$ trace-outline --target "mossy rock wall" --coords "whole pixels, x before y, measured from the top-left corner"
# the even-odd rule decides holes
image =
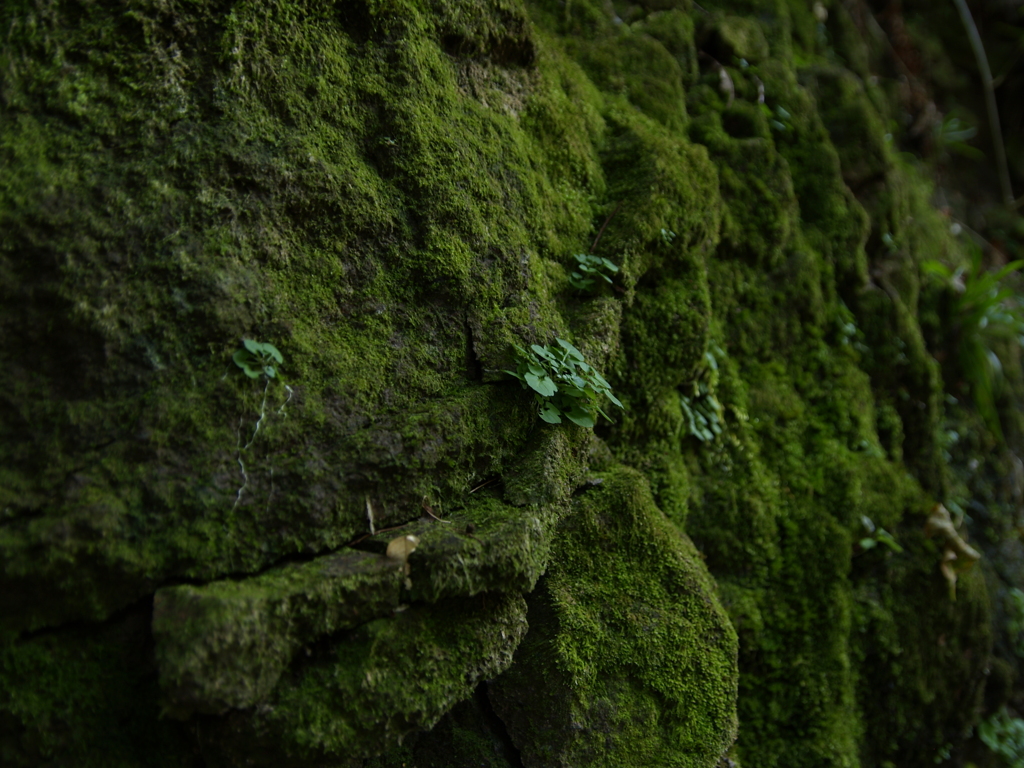
[[[867,74],[872,48],[837,0],[826,25],[797,0],[609,2],[402,0],[11,0],[0,8],[0,757],[5,765],[202,766],[703,766],[930,766],[963,742],[977,718],[992,642],[986,582],[977,571],[962,575],[953,600],[939,569],[943,547],[922,534],[928,512],[952,484],[941,449],[942,379],[920,330],[921,259],[960,250],[929,201],[928,180],[885,142],[886,97]],[[533,396],[510,377],[516,346],[551,343],[571,339],[626,406],[595,429],[541,423]],[[612,285],[590,294],[572,287],[573,255],[593,250],[621,268]],[[231,360],[246,338],[274,344],[284,357],[276,376],[249,378]],[[863,546],[867,521],[894,534],[903,551]],[[392,537],[418,538],[406,562],[384,555]]]

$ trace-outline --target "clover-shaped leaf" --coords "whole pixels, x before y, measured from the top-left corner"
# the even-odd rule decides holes
[[[277,366],[283,363],[283,356],[275,346],[269,343],[261,342],[251,339],[242,339],[244,349],[237,350],[231,358],[247,377],[256,379],[262,376],[272,379],[276,377],[278,371]]]
[[[528,386],[534,390],[542,396],[549,397],[553,395],[558,391],[558,387],[552,379],[546,375],[540,377],[528,372],[524,375],[524,379]]]
[[[538,413],[543,421],[553,424],[562,423],[563,416],[579,426],[590,428],[596,425],[598,414],[611,421],[600,405],[604,397],[621,409],[622,403],[610,393],[610,385],[593,367],[586,363],[582,352],[568,341],[558,338],[555,346],[531,345],[529,349],[516,346],[519,358],[516,370],[505,371],[520,381],[524,387],[532,390],[539,407]]]
[[[572,272],[570,278],[570,284],[579,291],[590,291],[595,284],[595,278],[599,278],[610,284],[612,283],[612,275],[618,273],[619,267],[609,260],[605,258],[587,254],[577,254],[573,256],[577,263],[576,271]]]

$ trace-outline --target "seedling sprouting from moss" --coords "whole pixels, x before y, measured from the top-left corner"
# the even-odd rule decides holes
[[[242,477],[242,484],[238,489],[233,507],[237,507],[248,484],[249,478],[243,457],[244,452],[252,446],[267,415],[266,407],[267,395],[271,380],[277,378],[278,366],[283,365],[283,356],[273,344],[258,342],[252,339],[243,339],[244,349],[237,350],[231,358],[247,377],[252,379],[265,378],[263,393],[259,416],[251,436],[246,443],[242,444],[242,419],[239,423],[237,460]],[[293,391],[290,386],[284,385],[288,396],[277,410],[277,415],[285,416],[285,407],[291,399]]]
[[[612,283],[612,276],[618,273],[619,267],[608,259],[589,254],[577,254],[573,256],[578,264],[576,270],[570,275],[570,285],[581,291],[589,291],[593,290],[599,278],[610,284]],[[607,226],[622,205],[620,200],[605,221],[594,240],[590,248],[591,252],[595,251]]]
[[[613,283],[612,276],[618,273],[619,267],[606,258],[585,254],[577,254],[573,257],[578,262],[577,271],[572,272],[570,278],[570,284],[575,288],[582,291],[589,291],[594,289],[598,279],[603,280],[609,284]]]
[[[725,427],[724,408],[704,382],[697,382],[694,386],[695,393],[691,396],[681,395],[680,400],[681,407],[686,420],[686,424],[688,432],[702,442],[711,442],[723,433]]]
[[[898,554],[904,551],[902,546],[898,544],[894,537],[883,528],[876,527],[873,521],[865,515],[861,515],[861,521],[867,534],[857,542],[862,552],[872,549],[881,544]]]
[[[762,102],[761,109],[767,118],[772,129],[783,133],[793,131],[792,116],[785,108],[780,105],[776,105],[774,111]]]
[[[517,371],[505,371],[520,380],[524,388],[532,389],[538,405],[540,418],[551,424],[561,423],[563,416],[579,426],[590,428],[595,426],[598,413],[610,421],[610,417],[602,410],[601,405],[605,399],[622,409],[622,403],[612,394],[610,385],[592,366],[586,363],[581,352],[569,342],[558,337],[557,347],[533,345],[527,350],[517,346],[518,358]]]
[[[243,339],[244,348],[235,352],[232,358],[236,365],[250,378],[256,379],[263,375],[271,379],[276,377],[277,371],[277,366],[283,364],[283,357],[273,344],[258,342],[252,339]]]
[[[705,354],[705,365],[700,371],[696,380],[692,384],[688,394],[680,394],[680,405],[686,421],[685,425],[688,433],[702,442],[711,443],[724,432],[726,426],[724,408],[715,395],[715,390],[718,380],[718,355],[724,358],[725,352],[713,342],[711,348]]]

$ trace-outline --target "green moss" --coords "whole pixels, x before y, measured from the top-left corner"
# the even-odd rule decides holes
[[[59,634],[46,634],[0,647],[0,751],[5,765],[17,768],[53,764],[63,765],[129,767],[143,765],[189,768],[197,765],[183,729],[178,723],[160,720],[155,669],[147,652],[148,612],[136,610],[105,626],[77,628]]]
[[[694,140],[706,144],[713,159],[720,166],[721,190],[727,212],[722,225],[722,245],[724,251],[737,257],[748,259],[770,270],[776,266],[791,238],[798,209],[788,165],[768,140],[760,138],[733,139],[726,134],[717,115],[713,113],[694,121],[689,133]]]
[[[745,53],[736,53],[740,58],[746,53],[762,56],[766,53],[764,43],[767,43],[768,54],[781,60],[787,60],[792,54],[793,17],[789,4],[784,0],[729,0],[717,4],[710,16],[709,32],[714,31],[731,45],[738,45],[739,49],[725,49],[729,53],[739,50]],[[723,58],[722,63],[729,66],[738,63]],[[806,14],[806,8],[801,8],[798,18]]]
[[[303,0],[94,3],[50,0],[1,7],[0,178],[0,604],[5,636],[66,624],[5,646],[0,744],[17,763],[139,764],[149,752],[184,765],[188,735],[170,720],[154,729],[158,683],[144,622],[114,643],[115,612],[156,591],[157,660],[169,686],[203,692],[186,706],[230,714],[192,716],[204,759],[216,764],[358,764],[369,755],[383,764],[485,761],[489,743],[478,682],[502,672],[525,629],[521,591],[529,595],[530,636],[493,691],[526,763],[712,765],[740,728],[735,754],[746,766],[928,765],[972,725],[990,640],[987,598],[976,573],[964,577],[953,604],[937,571],[938,551],[920,536],[921,514],[951,488],[939,438],[942,382],[921,330],[921,259],[960,257],[920,173],[889,148],[883,89],[866,82],[873,53],[836,3],[824,31],[804,0],[727,0],[702,9],[682,0],[452,3],[440,0],[335,3]],[[505,376],[514,343],[546,343],[568,337],[609,377],[629,408],[597,433],[539,425],[531,398]],[[727,354],[718,359],[724,435],[706,444],[687,436],[679,396],[700,379],[711,340]],[[566,269],[608,221],[596,251],[621,266],[621,281],[596,298],[571,291]],[[399,525],[422,538],[405,577],[378,557],[392,531],[360,544],[375,555],[329,555],[368,531],[367,502],[377,529]],[[279,382],[246,380],[230,361],[243,336],[275,343],[286,356]],[[894,534],[906,551],[859,550],[864,516]],[[1000,510],[995,477],[1009,465],[991,460],[971,483]],[[740,639],[738,703],[734,636],[699,557],[704,557]],[[355,556],[383,578],[324,571]],[[964,415],[960,465],[982,444]],[[419,519],[424,500],[453,524]],[[66,623],[82,618],[109,622],[87,630]]]
[[[567,47],[567,53],[580,61],[595,84],[607,93],[622,95],[638,109],[670,129],[679,130],[686,123],[685,96],[682,85],[684,73],[678,61],[656,37],[637,31],[630,34],[613,36],[596,43],[579,41]]]
[[[622,330],[625,352],[618,378],[624,381],[626,390],[632,397],[628,402],[638,405],[657,399],[692,378],[697,364],[702,361],[707,344],[710,303],[707,288],[707,273],[698,260],[687,279],[663,279],[639,292],[636,301],[624,318]]]
[[[805,426],[816,418],[811,407],[779,378],[762,375],[761,385],[750,390],[750,426],[730,426],[739,441],[703,455],[692,480],[698,491],[686,524],[722,587],[723,601],[738,630],[740,641],[739,754],[746,765],[811,764],[854,765],[862,730],[854,691],[858,675],[850,657],[852,598],[848,578],[851,560],[851,534],[857,535],[862,514],[882,525],[895,526],[906,506],[919,504],[920,493],[885,461],[820,438],[826,422]]]
[[[670,54],[675,57],[681,72],[683,86],[687,89],[695,83],[699,75],[698,54],[694,40],[695,26],[693,15],[678,8],[671,9],[650,13],[635,23],[634,29],[641,31],[659,41]]]
[[[565,333],[549,287],[525,258],[563,260],[592,226],[591,195],[603,189],[594,138],[602,130],[593,89],[567,61],[539,48],[521,5],[499,4],[478,19],[442,4],[428,13],[411,5],[398,14],[357,4],[339,15],[326,3],[242,2],[229,14],[208,14],[207,5],[141,6],[124,17],[68,1],[48,4],[37,12],[8,6],[2,22],[13,30],[7,60],[15,73],[5,92],[3,219],[4,334],[2,463],[5,467],[4,610],[18,630],[80,617],[101,618],[170,578],[206,579],[264,568],[284,556],[335,549],[363,529],[363,497],[372,496],[383,524],[404,522],[426,492],[454,498],[492,474],[522,448],[533,417],[529,407],[480,381],[499,379],[513,342]],[[283,386],[270,386],[259,436],[245,452],[262,409],[263,387],[238,375],[229,357],[244,335],[275,343],[285,355]],[[29,273],[24,254],[49,266]]]
[[[404,566],[386,558],[357,552],[325,556],[306,564],[285,566],[249,580],[215,582],[199,587],[184,586],[161,589],[154,598],[153,629],[162,687],[170,714],[184,719],[193,712],[223,714],[230,708],[246,708],[267,697],[300,646],[391,612],[398,606]]]
[[[740,16],[725,16],[716,22],[710,32],[706,44],[712,48],[721,62],[727,65],[733,65],[743,58],[751,63],[757,63],[769,57],[769,45],[762,28],[757,20]]]
[[[891,151],[885,141],[886,130],[880,117],[868,99],[861,81],[849,71],[821,69],[806,77],[816,98],[824,124],[838,153],[846,182],[855,190],[888,172],[892,164]]]
[[[567,425],[563,428],[544,424],[538,421],[532,433],[527,448],[509,468],[505,480],[504,498],[510,503],[517,506],[536,505],[564,505],[572,491],[578,486],[583,469],[584,453],[589,444],[589,431],[581,427]]]
[[[363,768],[403,768],[414,766],[421,768],[514,768],[521,765],[516,750],[509,740],[503,725],[494,713],[487,696],[487,684],[481,684],[471,698],[457,705],[430,731],[404,740],[402,748],[394,750],[383,756],[365,761]]]
[[[734,738],[735,635],[717,604],[713,587],[688,540],[669,524],[653,504],[646,482],[636,471],[620,469],[601,476],[601,484],[577,497],[572,514],[562,521],[547,578],[530,599],[530,630],[511,669],[495,682],[491,697],[528,765],[571,764],[634,766],[657,764],[714,765]]]
[[[866,366],[872,372],[875,386],[897,392],[896,409],[904,428],[904,458],[928,489],[942,495],[946,484],[945,471],[942,465],[938,439],[941,381],[938,364],[926,350],[919,326],[895,291],[887,292],[876,290],[862,294],[858,302],[858,314],[871,319],[862,322],[871,353]]]
[[[833,4],[828,8],[829,14],[827,28],[835,47],[836,52],[849,69],[864,80],[869,78],[872,65],[872,50],[861,35],[860,27],[866,20],[859,9],[851,9],[844,4]]]
[[[485,496],[442,522],[429,518],[367,540],[360,545],[374,553],[345,550],[304,563],[286,565],[249,579],[160,589],[154,596],[153,631],[166,713],[183,719],[194,712],[213,714],[251,707],[265,700],[301,647],[391,613],[403,602],[435,602],[453,596],[470,596],[490,591],[530,591],[547,565],[556,508],[545,508],[521,516],[494,498]],[[419,544],[406,565],[384,556],[388,542],[397,536],[416,536]]]
[[[513,507],[481,491],[479,497],[461,509],[445,516],[445,522],[423,518],[396,531],[380,534],[359,546],[376,551],[386,549],[386,543],[397,535],[415,535],[421,541],[409,558],[410,575],[409,591],[402,596],[411,601],[436,602],[448,597],[471,596],[487,592],[530,592],[548,565],[554,527],[562,511],[561,504],[537,505],[527,509]],[[571,458],[561,457],[563,471],[574,463]]]
[[[687,463],[692,496],[686,525],[722,588],[723,601],[740,635],[739,758],[749,765],[856,765],[866,743],[876,756],[899,754],[906,765],[912,748],[902,739],[881,747],[857,681],[878,679],[851,635],[858,609],[851,577],[889,583],[889,568],[913,567],[937,577],[935,555],[917,552],[896,563],[882,553],[853,555],[852,538],[862,536],[861,515],[911,541],[930,499],[902,466],[886,461],[876,430],[875,392],[888,388],[922,393],[897,414],[884,410],[879,418],[889,455],[899,460],[905,418],[917,435],[908,464],[928,487],[939,489],[928,443],[936,425],[934,364],[921,345],[913,293],[916,276],[906,277],[907,267],[893,268],[892,290],[858,291],[867,275],[869,215],[899,216],[880,199],[870,200],[870,214],[853,201],[840,176],[840,163],[808,97],[790,78],[770,65],[760,68],[766,91],[793,114],[792,130],[773,134],[774,144],[789,163],[794,189],[799,189],[800,223],[773,261],[753,269],[747,261],[709,261],[712,307],[722,322],[723,344],[737,365],[723,367],[719,398],[727,405],[733,399],[750,417],[729,422],[732,440],[701,447]],[[757,133],[756,123],[731,107],[722,118],[710,113],[693,121],[690,134],[713,149],[735,142],[720,126],[727,117],[734,133]],[[866,302],[874,300],[871,317],[846,328],[849,337],[836,339],[831,327],[849,313],[837,307],[839,294],[852,301],[858,318],[866,318]],[[943,607],[950,621],[972,623],[984,609],[984,598],[969,592],[968,605]],[[904,352],[905,364],[891,357],[881,367],[851,346],[869,338],[870,355]],[[896,684],[889,704],[917,713],[924,697],[902,696]],[[935,728],[952,742],[956,717],[966,723],[972,716],[968,706]],[[980,684],[977,667],[956,671],[962,686]],[[913,206],[915,184],[903,181],[901,206]],[[909,632],[910,611],[892,620],[893,631]],[[968,642],[983,647],[984,620]],[[764,256],[766,242],[746,252]],[[905,584],[911,593],[922,587],[920,580]],[[736,228],[758,234],[754,225]]]
[[[678,526],[683,527],[689,507],[691,488],[689,470],[679,449],[680,437],[686,429],[678,391],[674,389],[664,392],[657,400],[636,414],[630,413],[624,417],[622,427],[615,432],[613,444],[620,460],[639,470],[648,478],[655,501],[664,514]],[[595,470],[604,471],[608,467],[596,462]]]
[[[514,649],[526,631],[526,607],[521,595],[487,595],[444,601],[434,606],[413,606],[391,618],[380,619],[310,648],[308,658],[295,662],[264,706],[219,718],[202,720],[198,725],[204,752],[226,765],[276,765],[348,760],[380,753],[400,745],[403,736],[419,728],[431,728],[455,703],[468,697],[480,680],[493,678],[509,666]]]
[[[633,110],[619,104],[611,106],[606,116],[609,131],[602,153],[603,168],[609,180],[606,197],[620,206],[608,225],[602,240],[602,248],[619,255],[624,284],[629,289],[651,269],[672,276],[692,270],[694,256],[717,241],[720,217],[717,174],[704,149],[669,133]],[[681,234],[669,245],[665,244],[661,234],[662,228]]]
[[[864,751],[865,759],[875,762],[885,758],[898,765],[922,765],[962,739],[963,723],[980,708],[992,638],[988,593],[980,571],[971,571],[957,580],[957,602],[950,601],[947,585],[938,570],[940,554],[929,542],[903,538],[922,553],[918,562],[896,562],[888,579],[877,585],[862,584],[858,586],[853,639],[862,674],[857,694],[865,715],[865,726],[871,736]],[[897,679],[903,683],[895,689],[885,686],[884,681]]]

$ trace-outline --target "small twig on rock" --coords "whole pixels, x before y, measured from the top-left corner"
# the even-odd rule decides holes
[[[422,502],[422,506],[424,510],[430,517],[439,522],[447,524],[451,524],[451,521],[447,521],[440,518],[435,514],[431,506],[427,502],[427,498],[428,497],[424,496]]]
[[[622,201],[619,201],[605,221],[598,233],[590,249],[590,253],[593,254],[596,250],[596,248],[607,226],[622,205]]]
[[[469,491],[470,494],[475,492],[499,480],[501,478],[495,477],[481,484]]]

